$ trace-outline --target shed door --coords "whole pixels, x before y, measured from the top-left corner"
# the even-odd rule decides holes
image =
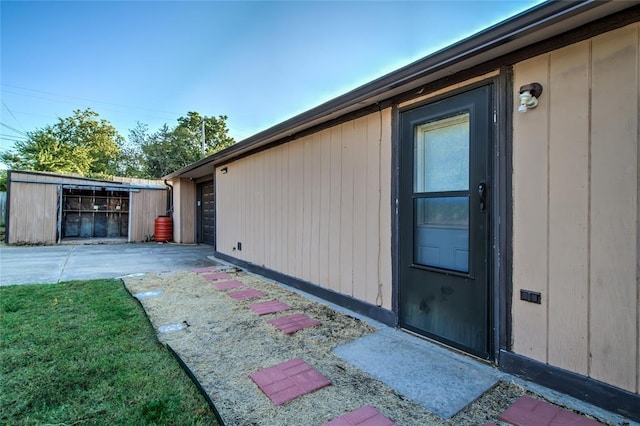
[[[489,358],[489,329],[488,248],[489,198],[488,149],[491,136],[490,114],[491,108],[490,85],[401,113],[400,226],[400,252],[399,314],[401,326],[484,358]]]
[[[198,242],[211,245],[215,245],[215,197],[213,181],[198,184],[198,208],[199,230],[199,235]]]
[[[129,206],[130,196],[129,192],[92,189],[63,188],[61,238],[65,239],[74,238],[128,238]]]

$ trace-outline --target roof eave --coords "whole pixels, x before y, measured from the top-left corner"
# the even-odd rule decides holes
[[[446,76],[482,63],[488,60],[520,49],[528,45],[562,33],[629,7],[635,6],[639,2],[605,2],[593,0],[571,2],[555,1],[541,4],[432,54],[350,91],[267,129],[212,155],[191,164],[166,176],[165,179],[173,179],[181,177],[199,177],[216,165],[230,160],[245,153],[275,141],[292,136],[299,132],[390,97],[390,91],[398,93],[407,91]]]

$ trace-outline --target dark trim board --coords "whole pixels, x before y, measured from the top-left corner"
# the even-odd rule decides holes
[[[400,179],[399,175],[400,169],[400,113],[397,105],[394,104],[392,108],[391,125],[391,197],[390,201],[391,221],[391,256],[392,278],[392,308],[394,312],[399,313],[398,291],[399,275],[399,254],[398,256],[400,222],[398,212],[398,204],[400,189]]]
[[[494,240],[495,247],[494,252],[493,266],[494,280],[493,284],[494,298],[494,318],[496,330],[494,337],[494,359],[499,359],[499,349],[512,349],[508,346],[511,341],[511,307],[510,303],[512,291],[511,250],[511,243],[513,236],[511,224],[513,218],[511,208],[513,203],[512,196],[512,140],[513,106],[513,69],[509,65],[502,68],[496,79],[497,96],[496,103],[496,142],[494,154],[494,184],[496,196],[494,200],[494,208],[496,213],[493,218]]]
[[[248,262],[230,256],[216,251],[213,255],[221,259],[234,264],[249,271],[272,279],[284,284],[303,291],[350,310],[392,327],[396,327],[398,323],[397,313],[388,310],[356,299],[319,286],[315,284],[295,278],[267,268]]]
[[[640,421],[640,395],[634,394],[588,377],[542,363],[507,351],[501,350],[499,366],[501,370],[519,377],[572,396],[635,421]]]

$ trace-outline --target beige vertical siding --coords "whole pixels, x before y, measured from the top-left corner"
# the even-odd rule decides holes
[[[373,304],[380,303],[387,309],[391,309],[391,228],[390,224],[391,146],[390,142],[391,110],[387,109],[337,126],[225,165],[229,173],[222,174],[219,166],[216,171],[218,251],[342,293]],[[242,242],[242,251],[237,250],[237,242]],[[379,283],[383,287],[378,295]]]
[[[9,198],[9,219],[8,244],[19,244],[23,243],[34,244],[56,244],[57,231],[58,197],[58,185],[11,182]]]
[[[539,107],[524,114],[514,112],[513,165],[513,350],[517,353],[638,393],[640,364],[639,253],[639,165],[640,23],[631,25],[520,63],[514,67],[515,88],[537,81],[545,87]],[[520,288],[542,292],[542,305],[536,305],[518,300]]]
[[[173,225],[174,241],[178,243],[189,244],[195,243],[196,211],[196,184],[188,179],[179,179],[172,182],[174,189],[174,204]]]
[[[537,109],[525,114],[514,114],[513,159],[513,287],[514,300],[513,307],[513,346],[516,351],[538,360],[546,360],[548,289],[548,215],[548,143],[547,139],[549,122],[547,103],[549,99],[549,93],[544,94]],[[516,76],[515,85],[516,89],[524,82],[538,82],[548,89],[548,57],[544,56],[532,59],[523,65],[518,64],[515,69]],[[520,288],[541,292],[543,296],[543,306],[517,302]]]
[[[592,44],[592,119],[591,142],[592,155],[591,168],[591,285],[590,289],[591,305],[590,329],[591,333],[591,374],[597,379],[637,392],[637,359],[638,277],[636,268],[638,255],[637,239],[638,157],[638,97],[640,93],[638,82],[639,24],[595,38]]]
[[[143,189],[138,192],[132,192],[130,196],[131,203],[129,217],[129,241],[135,242],[144,241],[153,241],[155,229],[155,219],[159,216],[166,214],[166,210],[167,190],[145,190]]]
[[[589,41],[551,53],[548,61],[554,65],[550,68],[548,89],[553,109],[559,111],[571,111],[571,114],[549,114],[549,199],[548,214],[549,221],[548,308],[549,318],[548,363],[586,375],[588,371],[588,268],[588,264],[589,160]]]

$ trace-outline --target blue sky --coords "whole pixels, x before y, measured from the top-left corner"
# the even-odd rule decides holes
[[[176,2],[160,1],[120,2],[110,1],[60,2],[2,1],[0,5],[0,140],[0,150],[7,150],[22,133],[56,123],[58,117],[69,117],[75,109],[91,108],[109,120],[125,138],[138,120],[156,131],[164,122],[173,125],[178,117],[192,110],[207,116],[227,115],[231,137],[241,140],[282,121],[479,31],[540,2],[535,0],[507,1],[429,1],[394,2],[376,1],[285,1]]]

